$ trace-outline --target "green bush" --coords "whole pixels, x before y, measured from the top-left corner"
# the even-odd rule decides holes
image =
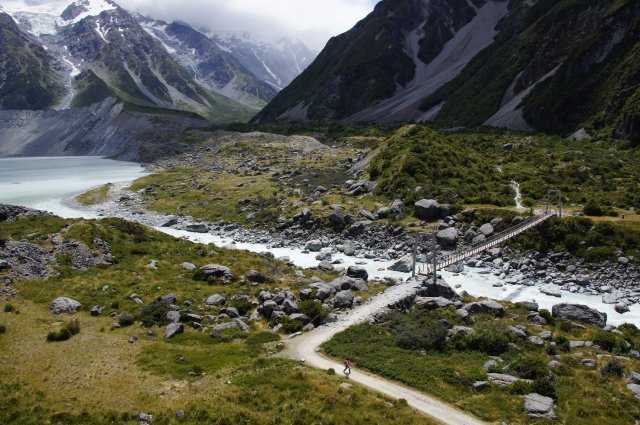
[[[509,391],[511,394],[518,395],[524,395],[528,394],[532,392],[532,385],[525,381],[516,381],[510,386]]]
[[[301,331],[304,326],[304,325],[301,321],[297,320],[293,320],[288,317],[285,317],[281,322],[282,326],[283,325],[282,329],[285,333],[290,334]]]
[[[539,315],[544,318],[547,322],[549,324],[553,326],[555,326],[556,322],[555,317],[554,319],[550,311],[546,309],[542,309],[539,311]]]
[[[546,378],[548,375],[548,362],[545,356],[535,353],[526,353],[518,356],[511,364],[511,369],[516,373],[518,377],[525,379],[534,379]]]
[[[47,336],[47,342],[53,342],[64,341],[68,340],[73,336],[80,332],[80,324],[78,319],[73,319],[64,325],[62,328],[55,331],[51,331]]]
[[[0,325],[0,334],[5,334],[6,332],[6,326],[4,325]]]
[[[135,321],[135,317],[132,315],[126,314],[124,314],[120,316],[118,320],[118,324],[123,327],[127,327],[133,325]]]
[[[144,326],[150,327],[153,326],[163,326],[168,324],[167,313],[172,310],[168,301],[157,300],[152,303],[148,305],[143,308],[140,314],[140,320]]]
[[[475,331],[468,334],[459,333],[455,337],[451,339],[451,343],[454,348],[460,350],[473,350],[482,352],[491,355],[500,355],[508,350],[512,335],[504,326],[496,325],[492,323],[482,323],[476,327]]]
[[[604,375],[619,377],[623,377],[625,372],[625,367],[618,361],[614,359],[610,361],[601,369],[601,373]]]
[[[319,326],[322,322],[328,315],[331,311],[322,306],[322,305],[319,301],[315,300],[305,300],[297,303],[298,305],[298,311],[303,314],[310,318],[312,322],[315,326]]]
[[[626,352],[627,350],[623,340],[614,334],[603,330],[599,330],[596,334],[593,339],[593,343],[610,352],[615,353],[619,353]]]
[[[554,341],[556,344],[556,349],[559,351],[566,352],[570,352],[570,340],[563,336],[559,335],[554,337]]]
[[[440,350],[445,347],[448,330],[447,327],[440,323],[436,322],[428,326],[411,323],[404,323],[396,328],[396,345],[402,348],[409,349],[419,349],[428,351],[433,350]]]
[[[583,209],[583,213],[588,216],[600,217],[605,215],[608,210],[599,203],[599,202],[592,198],[585,205]]]
[[[4,312],[7,313],[11,313],[15,310],[14,309],[13,305],[9,304],[5,304],[4,308]]]
[[[532,392],[557,400],[556,386],[554,384],[550,379],[546,378],[539,378],[535,379],[532,385]]]
[[[559,320],[558,322],[557,320],[556,326],[558,329],[566,333],[570,333],[572,329],[572,327],[571,322],[563,320]]]

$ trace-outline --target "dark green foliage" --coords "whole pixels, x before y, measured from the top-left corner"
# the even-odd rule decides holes
[[[143,325],[148,327],[155,326],[162,326],[168,324],[167,313],[172,310],[168,301],[157,300],[152,303],[144,307],[141,312],[139,318]]]
[[[10,313],[14,312],[14,308],[12,304],[5,304],[4,308],[4,312],[6,313]]]
[[[549,397],[557,401],[556,385],[551,379],[547,378],[540,377],[540,378],[535,379],[531,387],[533,392],[544,396]]]
[[[556,344],[556,350],[564,352],[570,352],[570,340],[567,338],[563,336],[556,336],[554,337],[554,341]]]
[[[368,170],[370,177],[378,182],[377,193],[392,197],[400,197],[409,202],[426,197],[437,199],[441,202],[455,204],[464,203],[509,205],[513,203],[513,192],[506,177],[499,173],[494,165],[471,145],[467,145],[463,141],[447,139],[438,133],[423,126],[413,125],[402,128],[387,140],[379,153],[370,164]],[[419,192],[414,190],[418,186],[422,188]]]
[[[532,384],[529,383],[525,381],[515,381],[509,388],[509,392],[516,395],[524,395],[528,394],[532,392]]]
[[[312,322],[315,326],[319,326],[322,322],[328,315],[331,311],[325,308],[324,308],[320,302],[316,300],[305,300],[297,303],[299,312],[303,314],[310,318]]]
[[[300,321],[291,319],[288,317],[283,318],[280,323],[283,325],[282,329],[285,333],[290,334],[300,331],[301,331],[305,324]]]
[[[5,334],[6,332],[6,326],[4,325],[0,325],[0,334]]]
[[[80,332],[80,324],[78,319],[73,319],[58,330],[49,332],[46,338],[48,342],[56,342],[69,340],[73,336]]]
[[[127,327],[133,325],[135,321],[135,317],[132,315],[126,314],[122,314],[118,319],[118,324],[123,327]]]
[[[548,367],[547,365],[548,361],[545,356],[537,353],[526,353],[518,356],[511,364],[511,369],[516,373],[518,377],[525,379],[533,379],[546,378],[548,374]]]
[[[412,324],[402,324],[395,329],[396,333],[396,343],[399,347],[407,349],[416,349],[429,351],[432,350],[441,350],[444,348],[448,331],[447,327],[440,323],[435,323],[428,327]]]
[[[624,376],[625,371],[625,367],[618,361],[614,359],[610,361],[601,369],[601,373],[604,375],[619,377],[620,378]]]
[[[562,320],[558,320],[556,323],[556,327],[560,330],[566,333],[570,333],[572,329],[572,325],[570,321]]]
[[[491,355],[499,355],[508,351],[512,336],[505,326],[484,322],[475,327],[473,332],[466,334],[460,333],[451,339],[452,346],[459,350],[473,350],[482,352]]]
[[[88,106],[101,101],[109,97],[116,97],[116,95],[112,89],[91,70],[84,70],[80,75],[75,78],[74,83],[76,90],[71,106],[76,107]]]
[[[144,226],[138,223],[126,220],[119,219],[113,218],[109,218],[104,220],[105,223],[111,226],[116,230],[132,237],[133,241],[136,243],[149,242],[151,239],[150,235],[147,230]]]
[[[593,343],[610,352],[615,353],[624,353],[628,351],[624,339],[612,333],[603,330],[599,330],[596,334],[593,339]]]
[[[583,211],[585,215],[599,217],[603,216],[607,213],[607,209],[605,208],[598,202],[592,198],[584,205]]]

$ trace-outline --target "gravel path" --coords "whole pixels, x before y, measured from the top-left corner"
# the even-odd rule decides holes
[[[353,325],[367,321],[376,313],[388,306],[414,294],[420,285],[422,281],[410,280],[407,282],[390,288],[362,305],[339,317],[337,322],[320,327],[312,331],[292,338],[287,341],[287,347],[282,355],[290,359],[301,360],[314,367],[325,370],[332,368],[339,374],[343,369],[342,365],[322,355],[319,350],[320,345],[329,340],[336,334]],[[456,409],[449,405],[419,392],[377,376],[355,369],[351,375],[350,379],[396,399],[405,399],[409,405],[429,416],[445,424],[452,425],[480,425],[485,423]]]

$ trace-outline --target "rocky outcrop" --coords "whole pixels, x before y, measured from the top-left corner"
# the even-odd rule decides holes
[[[53,301],[49,307],[50,311],[55,314],[65,313],[74,314],[82,307],[81,303],[71,298],[65,297],[58,297]]]
[[[571,304],[559,304],[552,307],[552,316],[561,320],[575,320],[580,321],[597,326],[602,327],[606,326],[607,317],[606,313],[602,313],[585,305]]]

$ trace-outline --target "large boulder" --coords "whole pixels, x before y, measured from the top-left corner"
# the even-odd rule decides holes
[[[338,289],[345,290],[363,291],[367,289],[368,285],[366,281],[362,279],[347,277],[349,276],[343,276],[329,283]]]
[[[440,308],[444,308],[454,304],[453,302],[445,298],[441,297],[416,297],[415,302],[416,307],[427,310],[434,310]]]
[[[190,232],[197,233],[207,233],[209,230],[208,226],[204,224],[191,224],[186,226],[186,230]]]
[[[255,270],[251,270],[245,274],[245,278],[248,282],[259,283],[265,283],[269,281],[269,280],[266,276],[259,272]]]
[[[206,281],[212,283],[214,282],[231,283],[233,276],[231,271],[228,267],[216,264],[211,264],[201,267],[194,275],[194,279],[199,280]]]
[[[481,226],[479,230],[485,237],[489,237],[493,235],[495,231],[493,226],[491,224],[487,223]]]
[[[389,270],[398,272],[407,273],[411,272],[413,269],[413,256],[408,255],[401,258],[388,268]]]
[[[602,327],[606,326],[607,314],[600,312],[585,305],[563,303],[563,304],[554,305],[552,308],[552,317],[562,320],[573,320],[580,321],[597,326]]]
[[[183,325],[179,323],[171,323],[166,327],[165,334],[165,339],[169,339],[175,336],[175,335],[182,334],[184,331],[184,325]]]
[[[553,399],[535,393],[524,395],[525,405],[524,409],[527,414],[532,417],[539,418],[556,419],[555,408],[555,403]]]
[[[82,307],[81,303],[73,299],[66,297],[57,297],[51,304],[49,308],[51,312],[55,314],[66,313],[73,314]]]
[[[342,231],[346,226],[347,222],[344,216],[343,207],[338,205],[333,205],[333,211],[329,214],[328,218],[330,226],[336,231]]]
[[[440,246],[445,249],[455,249],[457,244],[458,231],[455,227],[450,227],[440,231],[436,234],[436,238]]]
[[[368,272],[363,267],[357,266],[349,266],[347,269],[346,275],[349,277],[366,281],[368,280]]]
[[[423,199],[418,201],[414,205],[414,212],[417,217],[422,220],[431,220],[439,218],[441,210],[439,204],[437,200],[431,200]]]
[[[354,301],[354,297],[353,293],[349,290],[345,291],[341,291],[337,293],[333,301],[333,308],[348,308],[352,306]]]
[[[425,280],[421,287],[418,291],[418,295],[425,297],[441,297],[453,301],[461,301],[462,297],[456,293],[454,289],[449,286],[443,279],[439,277],[434,283],[432,279]]]
[[[491,300],[482,300],[484,301],[475,302],[467,304],[463,307],[471,314],[484,313],[492,314],[499,317],[503,317],[506,312],[506,308],[495,301]]]

